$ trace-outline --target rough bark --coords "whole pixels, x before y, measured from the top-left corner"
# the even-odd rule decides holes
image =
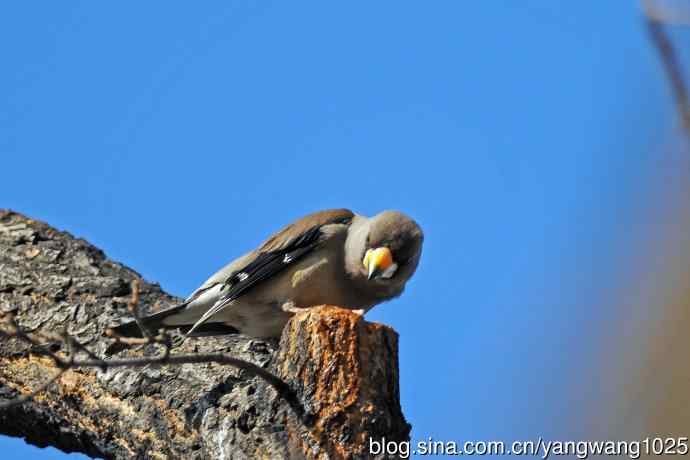
[[[264,381],[233,368],[214,364],[167,366],[138,369],[75,369],[67,371],[57,382],[28,403],[0,411],[0,433],[25,438],[29,443],[105,458],[182,458],[188,459],[301,458],[335,459],[376,458],[368,454],[368,439],[407,440],[410,433],[399,406],[397,334],[388,327],[366,322],[354,313],[335,307],[319,307],[291,319],[278,344],[236,336],[188,341],[174,353],[225,351],[268,369],[292,386],[309,417],[301,418]],[[103,358],[110,342],[103,334],[104,330],[130,316],[127,310],[131,281],[140,277],[136,272],[111,260],[91,244],[19,214],[0,210],[0,312],[13,311],[22,329],[32,332],[57,332],[65,330]],[[27,347],[17,340],[0,340],[0,401],[31,392],[57,372],[52,360],[28,353]],[[163,292],[158,285],[141,280],[140,289],[142,310],[165,308],[180,300]],[[152,345],[119,352],[115,357],[138,356],[155,353]]]

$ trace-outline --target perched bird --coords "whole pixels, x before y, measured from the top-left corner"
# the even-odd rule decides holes
[[[277,337],[292,314],[315,305],[330,304],[364,312],[377,304],[399,296],[418,265],[423,241],[423,232],[414,220],[397,211],[385,211],[371,218],[355,214],[348,209],[332,209],[310,214],[285,227],[269,238],[255,250],[238,258],[217,272],[190,295],[182,304],[141,319],[145,327],[154,332],[160,329],[179,329],[188,336],[202,336],[238,333],[260,338]],[[141,336],[141,331],[133,320],[113,329],[122,336]]]

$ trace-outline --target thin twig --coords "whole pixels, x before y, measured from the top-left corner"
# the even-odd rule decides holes
[[[105,330],[104,335],[109,338],[110,338],[116,343],[122,344],[128,346],[132,346],[154,344],[160,344],[165,345],[165,344],[169,338],[166,334],[160,334],[156,336],[142,337],[124,337],[119,335],[112,329],[109,328]]]
[[[134,318],[134,319],[142,333],[143,337],[149,338],[153,335],[144,324],[144,323],[140,315],[138,306],[139,304],[139,279],[134,279],[131,284],[131,288],[132,294],[130,301],[128,303],[128,309]]]
[[[232,366],[245,371],[251,375],[259,377],[275,389],[279,396],[287,401],[300,417],[305,412],[296,395],[286,382],[264,369],[252,363],[221,353],[213,353],[209,354],[167,354],[157,357],[150,357],[108,360],[97,359],[79,360],[74,359],[64,360],[58,357],[60,373],[29,395],[0,403],[0,408],[8,407],[26,402],[38,393],[44,390],[65,371],[72,368],[98,368],[104,371],[108,369],[125,367],[132,368],[138,368],[150,365],[173,365],[213,363]]]
[[[251,375],[259,377],[275,389],[279,396],[287,401],[299,415],[303,414],[304,410],[294,392],[287,383],[268,371],[253,363],[222,353],[196,354],[169,354],[158,357],[152,357],[117,359],[105,361],[100,359],[94,360],[74,361],[74,367],[86,367],[111,368],[128,367],[135,368],[150,365],[174,365],[191,364],[214,363],[222,365],[228,365],[245,371]]]
[[[305,411],[296,394],[287,383],[268,371],[253,363],[222,353],[198,354],[171,354],[172,343],[169,337],[164,334],[135,341],[118,337],[114,338],[124,344],[156,344],[163,345],[163,354],[159,356],[105,360],[98,357],[66,332],[61,339],[47,334],[40,337],[54,341],[59,340],[68,346],[68,359],[63,358],[48,349],[39,349],[40,344],[36,338],[22,331],[12,317],[9,322],[11,331],[0,329],[0,337],[9,338],[17,338],[29,345],[29,352],[50,358],[59,370],[58,374],[30,394],[0,403],[0,409],[10,407],[24,403],[45,389],[58,379],[67,369],[82,368],[97,368],[103,371],[114,368],[139,368],[151,365],[174,365],[212,363],[232,366],[245,371],[251,375],[259,377],[275,389],[279,396],[287,402],[295,412],[297,416],[303,419],[305,423],[310,423],[310,417],[305,417]],[[75,358],[79,352],[87,355],[88,359],[79,360]]]
[[[305,423],[311,423],[311,417],[305,417],[305,411],[296,394],[286,382],[264,369],[250,362],[222,353],[200,354],[170,354],[173,346],[171,337],[165,331],[155,336],[145,327],[139,313],[139,282],[135,279],[132,283],[132,296],[128,304],[128,309],[134,318],[144,337],[140,338],[130,338],[118,336],[112,329],[105,330],[105,336],[126,347],[151,344],[162,346],[162,352],[159,356],[104,360],[99,357],[65,331],[61,336],[45,334],[28,334],[22,330],[13,314],[0,315],[0,319],[9,326],[9,330],[0,329],[0,338],[15,338],[29,345],[29,352],[50,358],[59,370],[56,375],[29,394],[0,403],[0,409],[25,403],[57,381],[66,370],[77,368],[97,368],[103,371],[114,368],[140,368],[151,365],[172,365],[213,363],[235,367],[262,379],[276,390],[279,396],[284,399]],[[40,341],[57,342],[65,346],[68,355],[66,359],[42,345]],[[78,353],[84,353],[88,359],[76,360]]]

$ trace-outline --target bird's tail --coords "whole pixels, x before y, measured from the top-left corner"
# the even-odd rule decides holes
[[[149,316],[140,318],[142,324],[150,333],[155,335],[161,329],[176,329],[180,326],[168,325],[164,324],[164,320],[168,317],[178,313],[188,305],[184,303],[163,311],[154,314]],[[111,329],[118,335],[124,337],[143,337],[141,329],[135,320],[133,320],[115,327]]]
[[[187,303],[185,303],[140,319],[144,327],[152,334],[156,335],[161,328],[165,330],[178,329],[181,333],[191,337],[200,337],[221,335],[234,334],[239,333],[238,329],[232,326],[220,323],[205,323],[195,328],[190,324],[165,324],[165,319],[179,313],[187,307]],[[135,320],[132,320],[117,326],[111,329],[117,334],[122,337],[143,337],[141,329]]]

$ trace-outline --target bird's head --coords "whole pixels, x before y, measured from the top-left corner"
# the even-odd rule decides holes
[[[383,288],[397,288],[401,290],[405,283],[414,274],[420,258],[423,240],[423,232],[416,222],[404,214],[396,211],[385,211],[367,220],[360,233],[358,240],[359,274],[359,278],[366,278],[366,283]]]

